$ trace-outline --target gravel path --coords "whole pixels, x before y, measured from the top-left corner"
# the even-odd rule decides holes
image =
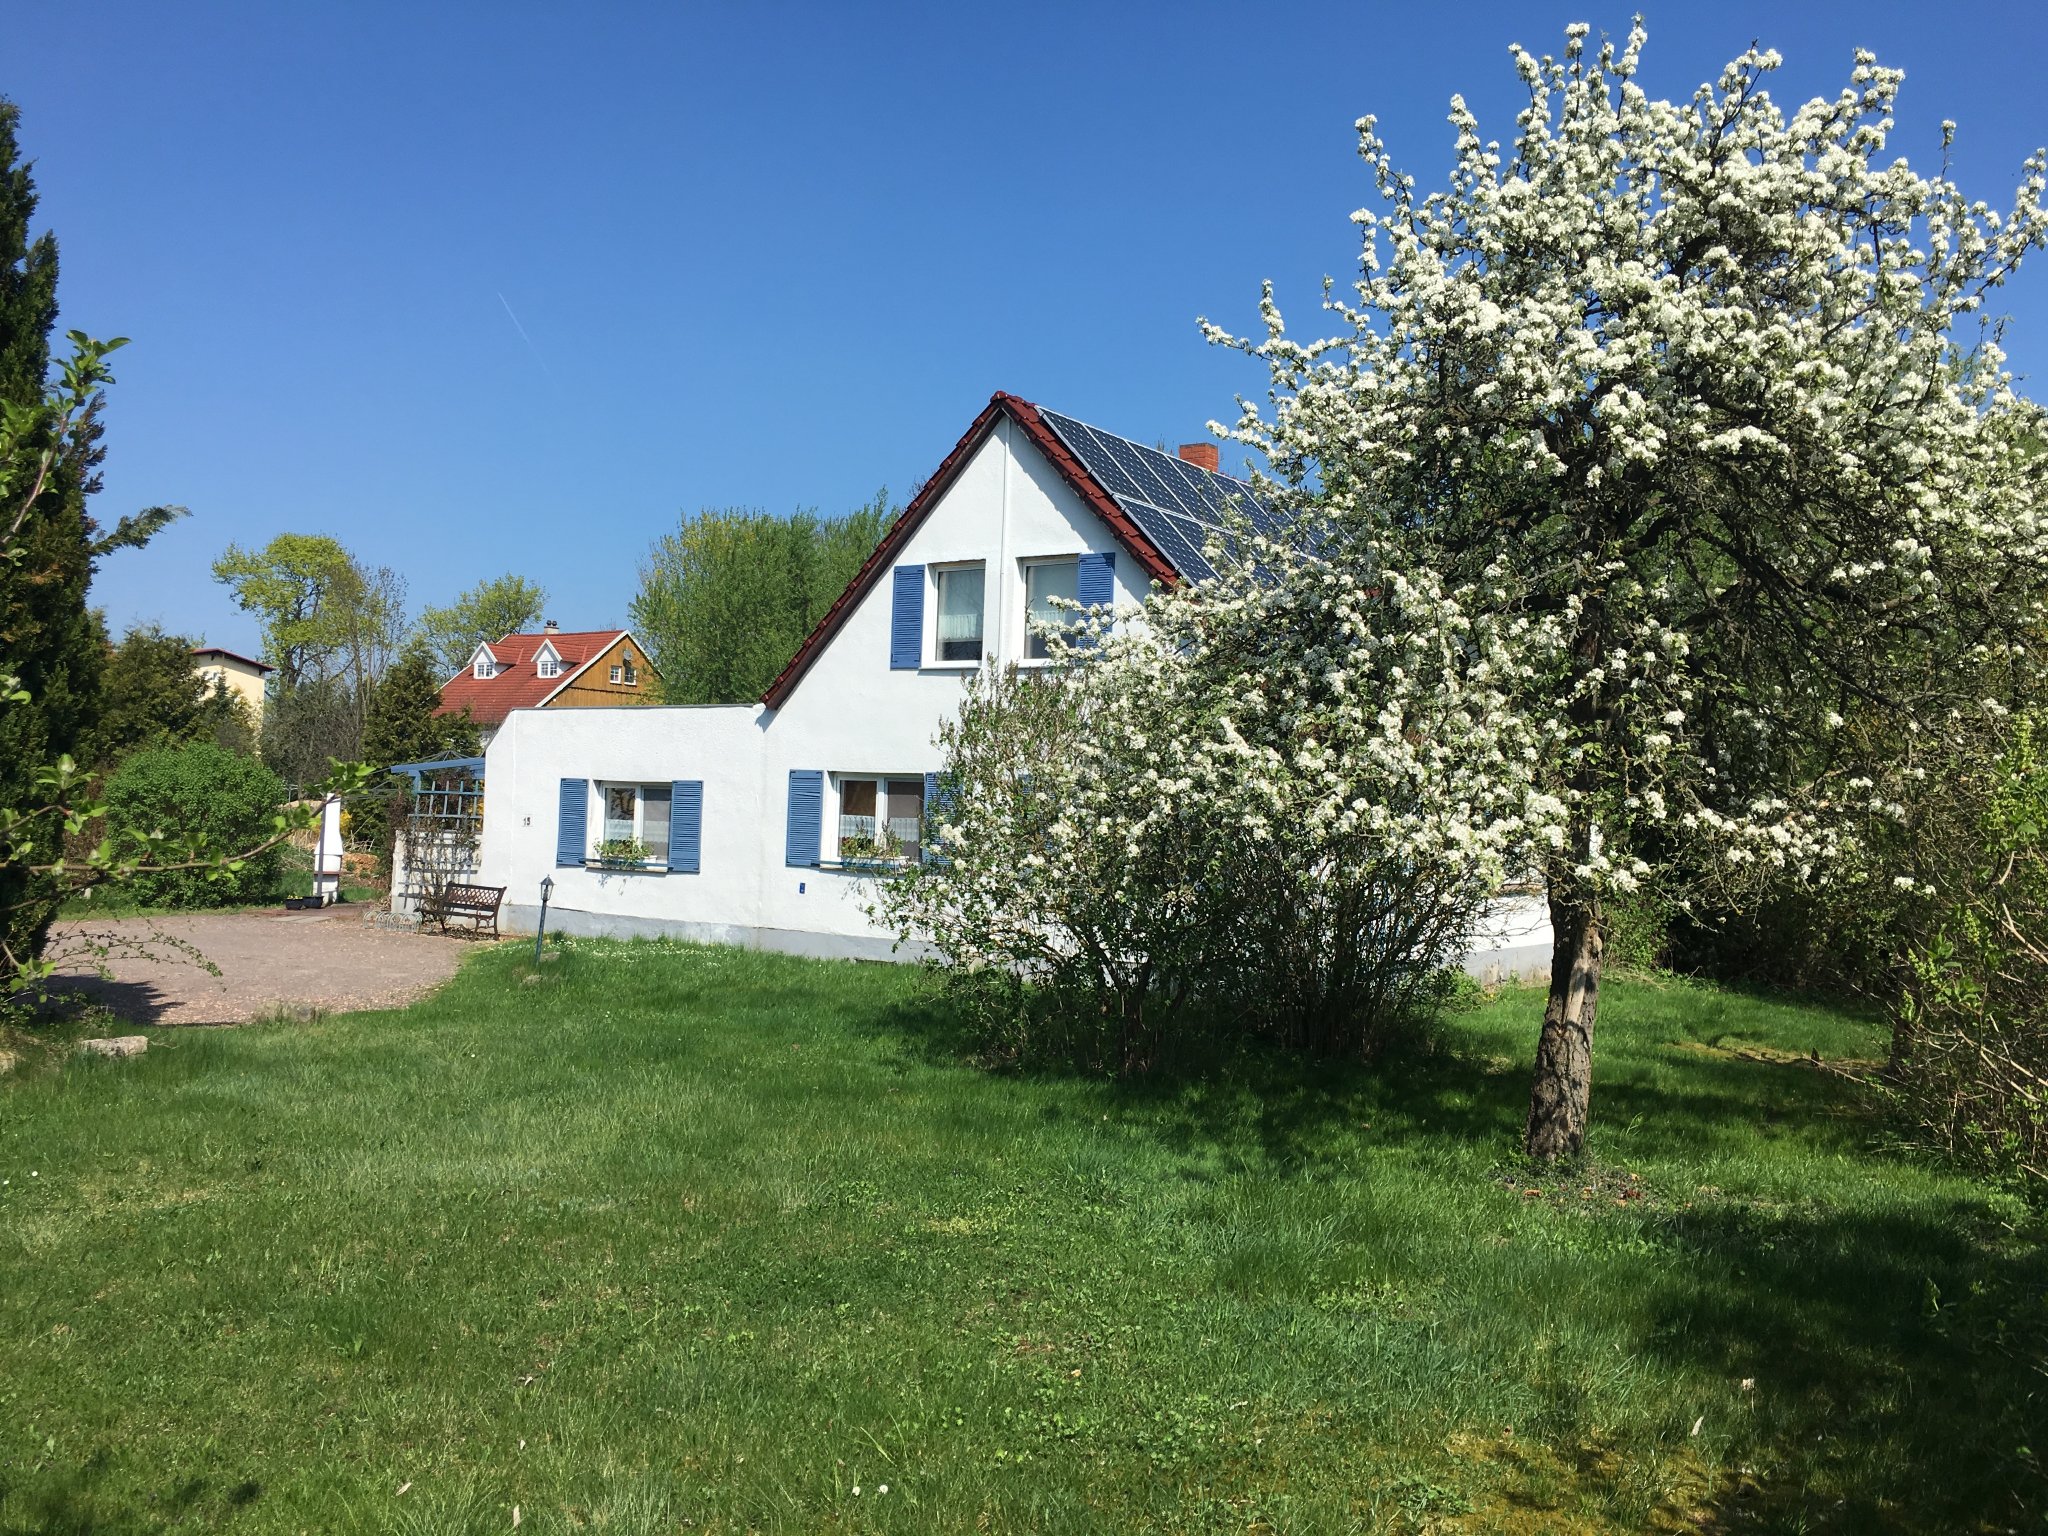
[[[124,1021],[156,1025],[233,1024],[291,1009],[313,1008],[328,1012],[399,1007],[427,993],[450,977],[469,948],[468,941],[369,926],[362,906],[339,906],[310,912],[253,911],[59,923],[53,932],[52,953],[88,934],[114,936],[120,948],[106,961],[113,980],[97,978],[89,961],[65,966],[58,988],[102,1002]],[[211,975],[179,946],[191,946],[222,972]]]

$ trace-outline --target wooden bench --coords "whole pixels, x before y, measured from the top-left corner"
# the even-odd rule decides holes
[[[451,918],[466,918],[472,920],[475,933],[481,934],[487,921],[492,938],[498,938],[498,915],[506,888],[454,883],[443,888],[439,895],[422,904],[422,915],[438,923],[445,933]]]

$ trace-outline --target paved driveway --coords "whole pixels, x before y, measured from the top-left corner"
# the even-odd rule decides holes
[[[67,966],[59,986],[103,1002],[122,1019],[141,1024],[176,1025],[237,1023],[291,1009],[312,1008],[327,1012],[398,1007],[425,994],[450,977],[471,945],[470,941],[369,926],[361,906],[339,906],[305,913],[268,911],[194,914],[56,925],[52,947],[83,934],[107,934],[118,940],[119,950],[108,958],[112,981],[97,978],[88,962]],[[221,970],[212,976],[179,946],[189,945]]]

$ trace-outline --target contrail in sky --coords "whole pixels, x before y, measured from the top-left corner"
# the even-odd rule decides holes
[[[502,291],[496,293],[512,324],[553,384],[559,389],[559,382],[556,378],[519,320]]]

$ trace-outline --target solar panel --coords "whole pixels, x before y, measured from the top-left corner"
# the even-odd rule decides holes
[[[1175,570],[1188,579],[1205,580],[1216,574],[1204,551],[1206,541],[1222,532],[1230,545],[1237,541],[1227,532],[1240,518],[1268,537],[1284,533],[1287,523],[1263,505],[1248,483],[1207,470],[1179,458],[1050,411],[1042,411],[1043,418],[1087,470],[1155,544]]]
[[[1217,483],[1221,477],[1175,456],[1160,455],[1169,463],[1181,482],[1184,501],[1190,502],[1207,520],[1221,523],[1223,516],[1223,492]]]
[[[1091,473],[1120,499],[1134,497],[1145,500],[1145,490],[1118,462],[1105,435],[1082,423],[1073,423],[1078,441],[1070,443]]]
[[[1165,510],[1186,514],[1193,512],[1169,482],[1159,466],[1151,461],[1161,456],[1126,440],[1111,439],[1103,445],[1128,478],[1135,482],[1142,498]]]
[[[1180,530],[1185,522],[1143,502],[1130,502],[1124,508],[1175,569],[1186,579],[1205,580],[1213,577],[1215,573],[1200,546]]]

